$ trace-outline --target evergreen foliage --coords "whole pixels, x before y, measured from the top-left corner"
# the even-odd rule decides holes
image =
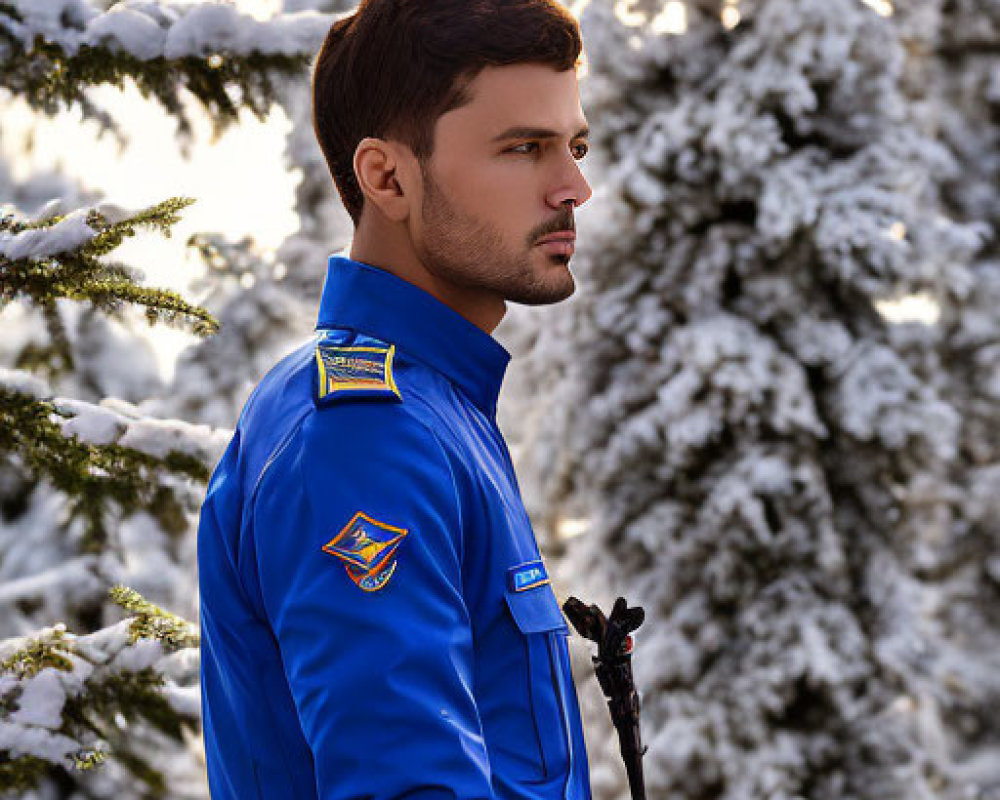
[[[214,140],[239,120],[239,112],[245,108],[262,121],[276,100],[273,80],[276,75],[302,75],[311,60],[310,52],[263,52],[235,47],[223,37],[215,47],[202,47],[199,52],[162,54],[147,43],[157,39],[156,28],[165,32],[184,19],[173,6],[147,6],[142,23],[147,38],[142,47],[124,48],[113,29],[101,28],[92,45],[86,41],[54,41],[32,27],[25,4],[0,2],[0,51],[5,66],[0,71],[0,88],[25,100],[37,111],[51,116],[72,105],[80,108],[86,117],[108,120],[107,114],[93,104],[86,90],[104,83],[122,88],[129,78],[144,96],[157,100],[178,122],[178,134],[188,140],[193,130],[181,97],[185,93],[199,102],[212,124]],[[98,11],[80,3],[68,4],[67,15],[82,30]],[[226,13],[234,22],[239,15],[230,7],[219,7],[215,14]]]

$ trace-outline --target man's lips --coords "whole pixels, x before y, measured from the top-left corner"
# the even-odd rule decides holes
[[[551,234],[544,237],[538,241],[538,244],[542,244],[548,242],[564,242],[575,243],[576,236],[575,232],[570,231],[566,232],[563,232]]]
[[[573,255],[575,248],[575,232],[571,231],[565,231],[546,236],[537,243],[542,249],[551,255],[560,255],[568,257]]]

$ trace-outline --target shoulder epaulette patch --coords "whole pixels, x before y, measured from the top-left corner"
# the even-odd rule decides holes
[[[402,399],[393,374],[393,360],[395,353],[395,345],[386,343],[358,345],[348,345],[327,340],[321,337],[316,344],[315,355],[317,369],[316,402],[321,404],[344,398],[367,397],[381,397]]]
[[[385,586],[396,569],[396,552],[403,538],[408,534],[408,530],[381,522],[360,511],[328,542],[321,549],[344,562],[347,576],[364,591],[377,591]]]

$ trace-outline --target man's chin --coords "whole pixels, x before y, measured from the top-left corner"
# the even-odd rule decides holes
[[[535,284],[526,291],[521,286],[517,292],[508,294],[505,299],[515,303],[532,306],[552,304],[560,302],[568,298],[575,292],[576,286],[572,275],[566,265],[553,265],[562,267],[565,272],[565,279],[557,282],[549,281],[542,285]]]

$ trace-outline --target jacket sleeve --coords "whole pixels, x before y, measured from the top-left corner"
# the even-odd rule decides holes
[[[434,433],[397,404],[356,402],[312,412],[260,477],[251,515],[262,598],[280,651],[302,730],[312,750],[319,800],[492,800],[490,769],[475,700],[471,625],[462,590],[462,518],[451,465]]]

